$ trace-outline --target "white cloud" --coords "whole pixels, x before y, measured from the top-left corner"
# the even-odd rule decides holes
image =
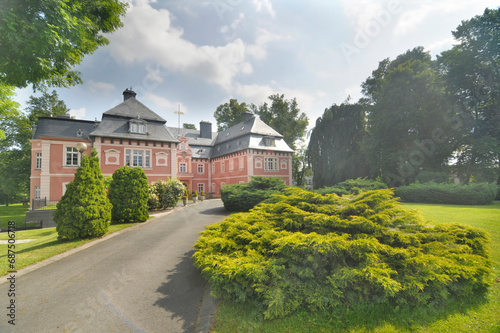
[[[79,109],[71,109],[69,110],[69,114],[72,118],[79,119],[84,119],[86,114],[86,109],[87,108],[83,107]]]
[[[172,26],[172,16],[170,12],[164,9],[153,9],[146,0],[136,0],[132,4],[124,20],[124,27],[109,37],[111,44],[109,49],[113,57],[120,62],[132,64],[138,62],[152,62],[162,66],[171,72],[179,72],[200,77],[211,83],[214,83],[229,91],[232,85],[233,78],[240,73],[249,73],[251,66],[245,59],[245,44],[239,38],[222,46],[216,46],[206,45],[200,46],[183,39],[183,29]]]
[[[347,0],[342,0],[345,14],[349,18],[354,29],[358,31],[363,31],[369,23],[373,21],[376,17],[382,13],[383,9],[382,5],[380,1],[374,0],[361,0],[357,1]]]
[[[116,89],[115,85],[110,83],[97,81],[91,80],[87,80],[87,85],[90,91],[94,93],[106,94],[112,92]]]
[[[262,10],[264,10],[268,12],[271,16],[273,18],[275,17],[275,13],[271,3],[270,0],[253,0],[253,4],[255,5],[257,12],[259,12]]]
[[[159,107],[166,110],[166,111],[170,111],[174,112],[180,108],[181,112],[187,113],[187,109],[185,105],[179,102],[173,102],[166,98],[162,96],[160,96],[150,92],[148,92],[145,97],[145,100],[151,101]]]
[[[257,59],[261,60],[266,58],[267,54],[267,46],[269,43],[281,40],[290,39],[290,36],[285,36],[272,33],[265,29],[261,28],[257,28],[256,39],[254,45],[249,45],[246,49],[246,53],[251,56]]]
[[[458,43],[457,42],[454,38],[455,37],[450,37],[443,40],[438,41],[434,42],[425,48],[428,50],[432,52],[433,53],[438,53],[444,50],[451,49],[454,43]]]

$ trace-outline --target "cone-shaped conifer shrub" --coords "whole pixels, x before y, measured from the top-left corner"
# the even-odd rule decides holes
[[[196,244],[195,262],[209,280],[216,296],[235,301],[256,301],[261,303],[266,318],[282,317],[302,307],[316,310],[367,302],[394,305],[423,305],[445,301],[449,298],[467,297],[477,293],[484,293],[489,285],[490,263],[486,249],[487,237],[483,231],[456,224],[432,226],[424,224],[417,213],[404,210],[395,200],[390,189],[372,191],[340,197],[335,194],[322,195],[295,188],[284,189],[284,195],[277,195],[246,213],[234,214],[220,223],[208,226]]]
[[[112,209],[111,214],[113,222],[144,222],[149,218],[148,209],[149,187],[147,177],[144,171],[140,168],[131,168],[126,166],[116,170],[113,174],[112,180],[109,187],[108,197],[112,205]]]
[[[57,205],[57,209],[54,213],[54,220],[57,225],[56,229],[60,239],[67,239],[71,240],[79,238],[99,237],[104,235],[108,231],[111,215],[111,204],[108,200],[96,150],[94,148],[90,157],[84,155],[81,161],[81,166],[77,169],[74,180],[68,186],[65,193]]]

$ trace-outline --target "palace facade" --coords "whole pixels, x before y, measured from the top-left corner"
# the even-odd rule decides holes
[[[281,177],[287,186],[292,184],[292,157],[293,151],[285,142],[282,136],[252,113],[245,114],[244,121],[219,133],[213,132],[211,122],[201,121],[198,130],[185,129],[165,126],[167,121],[137,100],[135,92],[127,89],[123,92],[124,100],[119,105],[103,113],[101,121],[78,120],[67,117],[41,117],[35,127],[32,140],[32,158],[30,195],[32,199],[47,198],[47,204],[52,205],[58,202],[65,192],[67,186],[73,179],[80,162],[81,155],[75,146],[80,142],[85,143],[88,148],[84,153],[89,155],[93,147],[97,150],[103,176],[111,176],[115,170],[126,165],[133,167],[141,167],[145,172],[150,183],[163,179],[175,178],[183,182],[190,192],[196,191],[220,197],[220,188],[226,184],[231,184],[248,182],[252,176]]]

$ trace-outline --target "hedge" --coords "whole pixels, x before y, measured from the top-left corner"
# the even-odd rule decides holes
[[[366,191],[382,189],[387,189],[387,185],[379,180],[374,180],[363,178],[358,178],[356,179],[352,179],[342,182],[330,187],[326,187],[319,189],[313,191],[321,194],[330,194],[334,193],[338,195],[353,194],[357,194],[363,191]]]
[[[258,204],[269,198],[273,194],[279,193],[285,186],[282,180],[277,177],[270,177],[254,176],[249,183],[236,184],[226,185],[221,188],[221,198],[224,204],[225,209],[232,212],[241,212],[248,211]]]
[[[460,185],[450,184],[439,184],[432,182],[421,184],[416,183],[408,186],[404,186],[397,188],[395,192],[396,196],[400,197],[402,201],[411,202],[429,203],[450,204],[475,205],[483,205],[492,203],[497,195],[498,187],[496,184],[487,184],[483,183],[477,184]]]
[[[480,230],[456,224],[439,225],[434,227],[424,224],[416,212],[404,210],[397,202],[389,189],[339,197],[334,194],[322,195],[296,188],[286,188],[281,195],[275,195],[275,203],[262,203],[249,212],[233,214],[222,222],[208,226],[195,245],[195,263],[209,281],[216,297],[236,302],[258,302],[266,319],[283,317],[303,307],[313,311],[364,303],[387,304],[391,306],[411,306],[435,303],[440,306],[452,298],[466,298],[474,294],[485,294],[490,284],[491,265],[488,257],[486,233]]]

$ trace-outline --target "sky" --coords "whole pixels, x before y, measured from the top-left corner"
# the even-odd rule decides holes
[[[422,46],[434,57],[454,44],[452,33],[462,21],[482,14],[486,8],[498,8],[499,0],[321,0],[309,1],[285,0],[132,0],[123,21],[124,27],[107,36],[110,43],[85,58],[77,68],[81,73],[84,83],[67,89],[54,89],[71,110],[70,114],[77,119],[100,120],[102,113],[123,102],[122,91],[131,87],[137,94],[137,99],[165,119],[169,127],[185,123],[195,124],[199,130],[199,121],[209,121],[216,125],[213,115],[217,107],[233,98],[243,103],[260,105],[269,101],[268,96],[282,93],[287,100],[297,99],[299,109],[308,116],[311,129],[327,107],[340,104],[350,96],[352,102],[362,97],[361,85],[384,58],[392,59],[412,48]],[[16,99],[23,110],[30,95],[40,96],[30,88],[16,90]],[[185,114],[180,116],[173,113],[179,110]]]

